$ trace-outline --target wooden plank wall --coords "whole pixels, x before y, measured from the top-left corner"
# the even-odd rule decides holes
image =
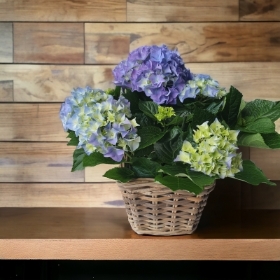
[[[73,87],[89,85],[93,87],[105,89],[112,86],[112,68],[128,55],[129,51],[145,44],[166,44],[170,47],[178,49],[187,65],[195,73],[208,73],[226,87],[233,85],[245,94],[245,99],[266,98],[272,100],[280,100],[280,2],[276,0],[204,0],[200,1],[186,0],[106,0],[102,1],[92,0],[59,1],[51,0],[1,0],[0,6],[0,207],[122,207],[121,197],[114,183],[102,177],[106,165],[74,173],[70,172],[73,148],[66,146],[66,134],[63,130],[58,115],[61,102],[68,96]],[[277,187],[256,187],[244,186],[238,193],[242,208],[280,208],[280,183]],[[263,151],[252,149],[247,153],[267,174],[272,180],[280,180],[280,151]]]

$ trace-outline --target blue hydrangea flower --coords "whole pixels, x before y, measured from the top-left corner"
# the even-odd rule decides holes
[[[209,75],[201,74],[194,74],[192,80],[188,81],[188,83],[184,84],[180,84],[179,88],[178,89],[180,93],[179,94],[179,99],[182,103],[186,98],[194,98],[198,95],[215,98],[219,99],[226,95],[226,90],[220,86],[218,82],[210,77]]]
[[[65,101],[61,106],[60,117],[65,131],[71,130],[74,131],[79,140],[78,148],[83,148],[85,152],[89,155],[94,152],[101,152],[105,157],[109,157],[118,162],[122,160],[125,151],[133,151],[137,149],[140,142],[140,138],[137,134],[136,123],[135,119],[130,120],[131,114],[129,101],[122,96],[116,101],[112,95],[108,94],[101,90],[85,87],[87,88],[78,88],[73,90],[70,97],[67,97]]]
[[[180,93],[179,89],[186,85],[188,81],[192,80],[192,75],[189,69],[186,68],[182,59],[179,55],[177,51],[171,51],[164,45],[159,47],[154,45],[152,46],[143,46],[131,52],[127,59],[118,64],[113,71],[116,85],[128,88],[134,91],[143,92],[157,104],[176,104],[177,98]]]

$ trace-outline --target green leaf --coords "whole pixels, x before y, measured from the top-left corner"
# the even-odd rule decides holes
[[[159,175],[155,177],[155,181],[156,181],[166,186],[172,190],[172,191],[185,190],[195,194],[198,194],[202,192],[203,190],[204,189],[197,185],[192,181],[188,178],[177,177],[173,176],[163,176]]]
[[[243,132],[241,132],[238,137],[238,146],[243,146],[259,148],[269,148],[265,143],[263,138],[261,134],[258,133],[254,134],[247,133]]]
[[[188,177],[194,183],[202,188],[213,184],[217,178],[215,177],[211,177],[203,173],[190,170],[189,166],[188,165],[180,164],[177,163],[176,165],[166,165],[161,167],[159,171],[159,172],[162,171],[167,174],[173,176],[184,177]]]
[[[139,106],[138,108],[139,98],[139,94],[136,92],[132,92],[131,90],[127,89],[125,89],[125,93],[123,93],[123,95],[128,101],[129,99],[130,105],[130,110],[132,114],[134,114],[138,112],[139,112]]]
[[[196,107],[194,111],[192,126],[193,129],[197,129],[197,125],[201,125],[203,123],[207,121],[209,121],[209,123],[212,123],[215,119],[216,116],[210,112],[206,110]]]
[[[136,177],[145,178],[154,178],[156,175],[158,168],[159,170],[160,165],[156,162],[150,160],[150,159],[142,157],[143,158],[137,158],[133,160],[132,165],[132,169],[136,175]]]
[[[127,168],[121,167],[116,167],[107,171],[103,176],[108,178],[111,179],[122,182],[124,183],[129,181],[134,178],[135,178],[135,175],[133,171]]]
[[[184,132],[183,135],[183,139],[190,142],[191,144],[195,144],[194,140],[193,139],[193,132],[191,124],[190,126],[189,124],[187,128]]]
[[[169,122],[165,124],[167,125],[165,126],[179,126],[183,123],[184,119],[185,118],[178,116],[174,116],[176,117],[171,118]]]
[[[76,136],[74,131],[70,130],[68,130],[68,133],[67,138],[70,138],[70,141],[66,144],[69,146],[77,146],[79,142],[79,137]]]
[[[155,143],[159,140],[164,136],[165,132],[160,129],[160,128],[153,126],[145,126],[147,127],[140,128],[138,129],[137,134],[141,137],[141,141],[139,146],[137,150],[139,150],[151,145]]]
[[[256,147],[254,148],[279,149],[280,147],[280,136],[277,132],[268,134],[263,134],[255,133],[257,134],[252,134],[241,132],[238,137],[238,145],[241,146]]]
[[[259,118],[269,118],[272,122],[276,121],[280,116],[280,102],[275,102],[267,100],[256,99],[256,100],[247,103],[245,107],[242,111],[241,113],[246,122],[251,122]]]
[[[215,115],[223,108],[225,101],[225,99],[220,100],[222,101],[216,102],[218,101],[210,103],[206,109],[209,112]]]
[[[263,134],[270,133],[274,133],[275,131],[275,125],[273,121],[272,121],[268,118],[260,118],[262,119],[257,119],[253,122],[248,123],[243,126],[236,126],[235,129],[245,132],[252,133],[265,133]]]
[[[266,176],[264,174],[254,163],[249,160],[244,160],[243,163],[243,171],[240,172],[235,174],[235,178],[239,180],[244,181],[252,185],[258,185],[262,183],[275,186],[276,184],[268,180]]]
[[[274,149],[279,149],[280,147],[280,136],[276,131],[275,133],[267,134],[263,134],[262,136],[264,140],[264,141],[269,148]]]
[[[86,155],[86,153],[85,153],[83,148],[79,148],[81,149],[76,149],[73,154],[73,164],[72,169],[71,171],[73,172],[78,170],[82,170],[84,169],[83,160]]]
[[[215,177],[211,177],[203,173],[190,170],[191,169],[187,169],[186,172],[189,178],[190,179],[197,185],[201,187],[203,187],[208,186],[213,184],[217,178]]]
[[[153,126],[155,123],[155,121],[145,115],[145,114],[141,112],[139,113],[134,114],[136,118],[136,122],[138,123],[140,127],[151,126]]]
[[[230,128],[234,127],[236,125],[238,116],[239,115],[239,111],[242,98],[242,94],[236,89],[237,88],[231,87],[229,92],[226,97],[226,103],[224,108],[222,112],[222,116],[223,118]]]
[[[149,146],[148,146],[142,149],[138,150],[138,149],[135,151],[134,152],[135,157],[141,157],[148,156],[154,151],[154,147],[155,146],[151,145]]]
[[[119,97],[121,93],[121,87],[119,86],[117,86],[113,89],[108,89],[106,93],[112,95],[114,98],[115,99],[117,100]]]
[[[154,144],[154,149],[157,156],[162,162],[167,163],[173,163],[181,148],[183,143],[183,135],[182,131],[178,128],[174,127],[165,137],[158,142]]]
[[[158,112],[158,105],[155,103],[151,101],[141,101],[140,99],[139,104],[139,109],[146,115],[151,118],[156,120],[155,114],[159,113]]]
[[[178,163],[175,164],[177,165],[169,165],[167,164],[163,166],[161,166],[159,171],[157,172],[163,172],[169,175],[174,176],[181,176],[179,177],[187,176],[186,173],[186,166],[182,164]]]
[[[93,152],[93,153],[89,155],[85,155],[83,159],[83,166],[85,167],[90,166],[92,167],[101,164],[119,164],[119,162],[117,162],[110,158],[104,157],[103,154],[102,154],[98,152]]]
[[[120,86],[116,86],[115,89],[114,97],[116,97],[118,99],[121,93],[121,87]]]

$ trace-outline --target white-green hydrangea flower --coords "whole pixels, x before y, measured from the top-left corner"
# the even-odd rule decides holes
[[[175,112],[173,108],[171,107],[164,107],[159,105],[158,108],[158,112],[159,113],[155,114],[155,116],[158,121],[161,121],[165,119],[169,118],[173,116],[175,116]]]
[[[194,131],[193,137],[195,144],[193,145],[188,141],[184,141],[181,150],[175,160],[176,161],[180,161],[189,164],[193,170],[202,172],[210,176],[217,176],[221,178],[230,177],[234,177],[234,175],[242,170],[242,154],[237,152],[237,138],[239,131],[234,130],[230,130],[225,127],[216,119],[212,124],[208,125],[208,121],[202,124],[197,126],[198,129]]]

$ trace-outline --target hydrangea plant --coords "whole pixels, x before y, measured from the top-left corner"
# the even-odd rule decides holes
[[[185,190],[197,194],[216,180],[228,177],[257,185],[261,183],[274,185],[252,161],[243,159],[239,147],[242,146],[273,149],[280,148],[280,136],[275,130],[275,122],[280,116],[280,102],[276,102],[258,99],[250,102],[245,102],[241,93],[232,86],[228,91],[208,75],[192,73],[185,65],[178,52],[170,50],[164,46],[143,46],[130,53],[127,59],[119,63],[113,71],[116,87],[105,91],[88,87],[74,89],[61,106],[60,117],[65,131],[68,131],[70,140],[68,144],[76,146],[73,157],[73,171],[100,164],[120,164],[104,173],[105,177],[123,182],[145,177],[152,178],[173,190]]]

